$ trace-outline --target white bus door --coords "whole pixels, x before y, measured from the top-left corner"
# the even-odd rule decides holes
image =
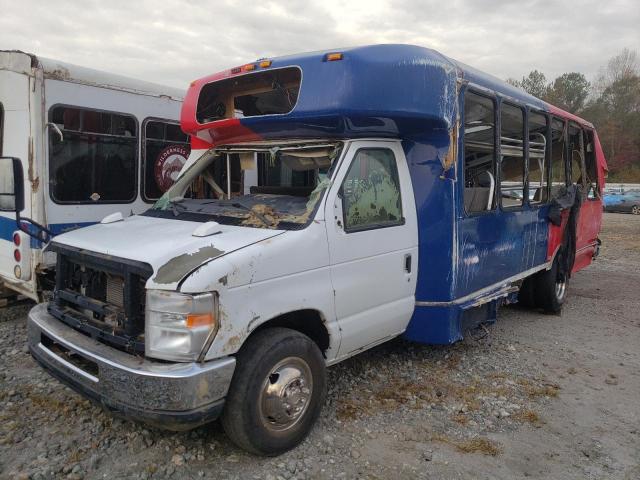
[[[350,144],[330,189],[325,206],[325,215],[329,247],[331,276],[334,291],[336,315],[343,335],[338,356],[343,357],[395,335],[403,333],[414,310],[418,244],[415,204],[408,169],[403,151],[398,142],[368,141],[355,141]]]

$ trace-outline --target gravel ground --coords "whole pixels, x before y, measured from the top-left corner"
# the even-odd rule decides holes
[[[30,304],[0,310],[0,478],[134,478],[328,479],[333,478],[463,478],[640,479],[640,297],[640,216],[605,214],[602,258],[572,279],[568,301],[561,317],[503,307],[496,324],[451,347],[428,347],[396,340],[329,369],[329,395],[319,422],[303,445],[277,458],[257,458],[242,452],[227,440],[218,423],[181,434],[160,431],[112,417],[45,374],[30,357],[25,346],[25,317]]]

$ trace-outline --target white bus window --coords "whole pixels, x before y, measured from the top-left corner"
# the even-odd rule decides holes
[[[530,111],[528,118],[528,135],[529,139],[528,150],[529,155],[528,174],[530,203],[545,203],[548,199],[548,192],[547,183],[549,164],[547,142],[547,133],[548,129],[547,120],[547,116],[538,112]]]
[[[472,213],[492,210],[495,206],[496,177],[495,168],[495,107],[492,99],[467,91],[465,95],[464,137],[464,205],[466,213]]]
[[[500,148],[501,162],[500,179],[501,199],[503,207],[514,207],[523,205],[524,189],[524,126],[523,111],[520,107],[503,103],[501,107],[501,143]]]
[[[50,195],[55,202],[62,203],[129,203],[136,199],[137,125],[134,116],[71,107],[57,106],[50,111],[50,121],[56,125],[62,134],[62,140],[55,128],[49,128]]]
[[[188,135],[184,134],[177,123],[162,120],[148,119],[143,124],[143,175],[142,190],[144,200],[154,201],[161,197],[175,181],[190,152],[190,147]]]

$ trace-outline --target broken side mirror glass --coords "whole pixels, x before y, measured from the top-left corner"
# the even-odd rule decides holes
[[[54,234],[44,226],[26,217],[22,217],[21,213],[25,207],[24,178],[24,174],[21,160],[14,157],[0,157],[0,211],[5,212],[15,212],[15,218],[18,229],[39,241],[47,243]]]
[[[19,214],[24,208],[24,181],[22,164],[19,158],[12,157],[0,157],[0,211],[10,212],[12,211],[16,212],[16,220]]]

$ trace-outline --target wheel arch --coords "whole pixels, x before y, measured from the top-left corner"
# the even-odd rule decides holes
[[[276,327],[290,328],[307,336],[316,343],[326,360],[327,353],[331,346],[331,335],[327,326],[327,321],[324,315],[319,310],[313,309],[301,309],[280,314],[266,321],[261,323],[251,330],[245,341],[245,342],[257,333],[266,329]]]

